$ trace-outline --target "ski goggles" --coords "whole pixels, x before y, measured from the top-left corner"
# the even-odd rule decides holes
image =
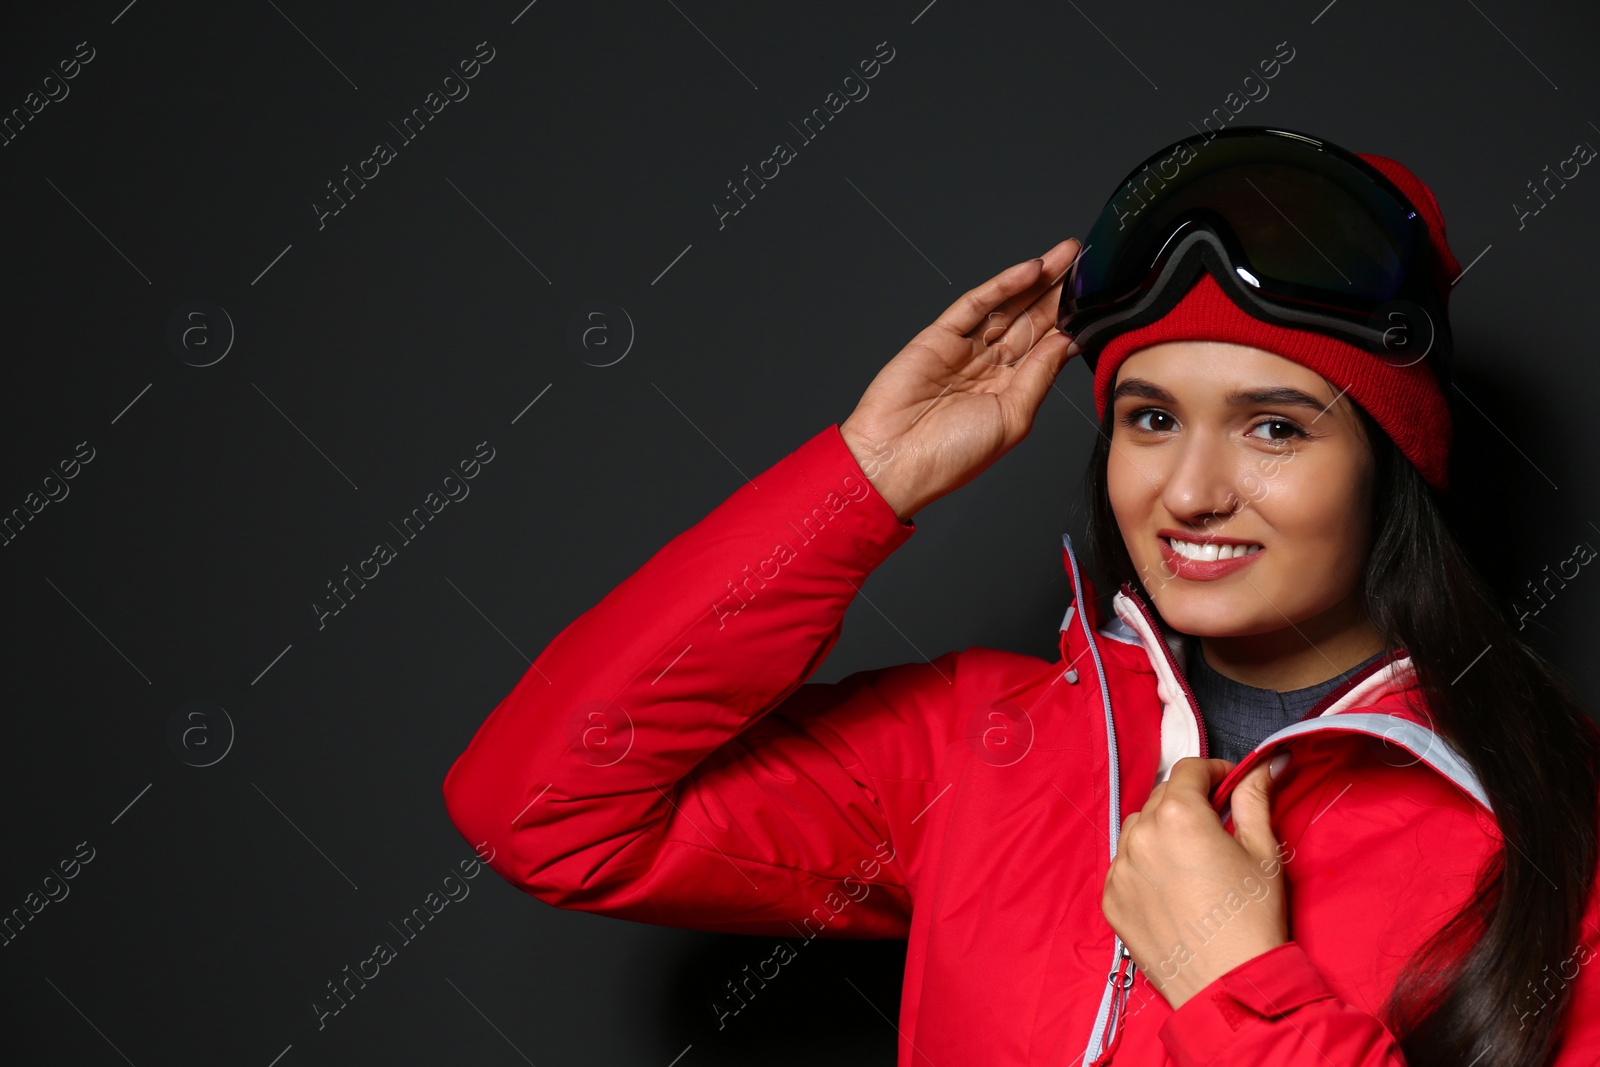
[[[1296,132],[1264,127],[1236,127],[1183,139],[1150,156],[1124,179],[1090,230],[1062,288],[1057,328],[1075,340],[1092,370],[1103,347],[1113,336],[1157,321],[1179,302],[1202,270],[1208,270],[1241,309],[1268,323],[1330,335],[1401,367],[1427,359],[1442,384],[1447,381],[1451,341],[1447,313],[1448,293],[1423,218],[1399,188],[1371,164],[1337,145]]]

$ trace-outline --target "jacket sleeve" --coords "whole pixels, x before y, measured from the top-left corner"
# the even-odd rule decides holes
[[[872,488],[834,424],[739,489],[705,518],[680,534],[551,641],[454,762],[442,784],[448,815],[494,871],[550,905],[670,926],[738,933],[849,937],[907,937],[920,807],[933,797],[934,763],[942,753],[957,654],[855,674],[835,684],[803,684],[837,642],[847,607],[867,575],[914,532]]]
[[[1160,1037],[1177,1067],[1214,1067],[1218,1065],[1295,1065],[1330,1064],[1334,1067],[1403,1067],[1406,1063],[1397,1039],[1377,1018],[1337,998],[1299,944],[1291,940],[1232,968],[1183,1003],[1161,1026]]]
[[[1160,1036],[1177,1067],[1212,1065],[1331,1065],[1335,1067],[1403,1067],[1407,1062],[1393,1033],[1377,1019],[1338,998],[1299,945],[1293,939],[1233,968],[1183,1004],[1163,1025]],[[1576,1067],[1600,1063],[1600,982],[1585,974],[1572,989],[1552,1067]],[[1584,941],[1557,969],[1564,980],[1576,976],[1581,964],[1595,957],[1600,937],[1593,924],[1586,921]],[[1528,994],[1518,1006],[1526,1016],[1544,1007],[1543,993]]]

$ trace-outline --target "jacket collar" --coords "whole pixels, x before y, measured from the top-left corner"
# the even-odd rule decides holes
[[[1189,648],[1184,636],[1166,628],[1144,596],[1132,583],[1124,582],[1111,599],[1113,618],[1102,624],[1092,582],[1085,576],[1074,583],[1074,601],[1060,627],[1065,631],[1075,611],[1085,612],[1091,628],[1101,636],[1141,646],[1157,678],[1157,693],[1162,706],[1157,782],[1164,781],[1178,758],[1209,755],[1200,711],[1184,670]],[[1411,659],[1404,649],[1395,649],[1341,683],[1309,710],[1303,720],[1362,711],[1383,702],[1385,711],[1423,725],[1431,725],[1418,700],[1404,699],[1419,688]],[[1080,572],[1070,537],[1063,533],[1063,556],[1069,578]],[[1229,775],[1230,782],[1249,770],[1261,748],[1243,758]]]

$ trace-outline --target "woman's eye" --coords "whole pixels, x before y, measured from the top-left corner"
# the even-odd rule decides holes
[[[1175,419],[1169,413],[1155,409],[1145,409],[1132,413],[1127,420],[1128,424],[1137,429],[1156,432],[1163,432],[1173,429],[1175,425]]]
[[[1286,420],[1265,420],[1252,428],[1251,435],[1263,440],[1275,442],[1285,442],[1304,435],[1303,431],[1293,423]],[[1268,431],[1264,436],[1258,432],[1264,428]]]

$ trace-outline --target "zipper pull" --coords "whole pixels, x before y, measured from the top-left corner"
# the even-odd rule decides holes
[[[1117,969],[1108,975],[1108,982],[1114,986],[1120,985],[1123,992],[1130,989],[1133,983],[1137,965],[1132,963],[1131,955],[1126,944],[1121,944]]]
[[[1108,1040],[1101,1055],[1095,1061],[1096,1067],[1109,1064],[1122,1037],[1129,995],[1137,974],[1137,965],[1132,962],[1130,953],[1126,945],[1121,944],[1117,969],[1108,975],[1108,981],[1113,987],[1113,999],[1110,1025],[1108,1029]]]

